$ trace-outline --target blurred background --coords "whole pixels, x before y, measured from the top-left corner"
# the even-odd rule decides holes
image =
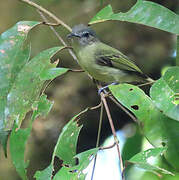
[[[85,73],[69,73],[56,79],[51,84],[46,91],[49,99],[55,102],[52,110],[46,118],[39,118],[34,122],[32,132],[27,145],[26,159],[30,159],[30,163],[28,169],[30,179],[33,179],[34,171],[43,169],[49,165],[52,153],[58,137],[64,125],[75,115],[87,107],[91,107],[97,105],[100,101],[96,87]],[[101,40],[110,45],[120,50],[129,57],[134,60],[139,67],[148,75],[155,79],[159,78],[164,67],[174,65],[175,63],[174,59],[176,52],[176,37],[169,33],[161,31],[156,29],[130,23],[113,21],[111,22],[100,23],[92,26]],[[100,0],[50,0],[46,1],[42,0],[36,0],[36,2],[51,11],[71,27],[74,25],[81,23],[87,24],[94,15],[102,8],[110,3],[115,12],[126,12],[137,2],[133,0],[105,0],[101,6]],[[0,33],[5,31],[19,21],[25,20],[38,21],[42,21],[35,9],[17,0],[0,0]],[[116,129],[122,134],[124,141],[133,138],[134,142],[132,148],[126,148],[126,159],[139,152],[143,141],[140,134],[132,121],[126,113],[121,110],[112,102],[108,101]],[[80,122],[84,125],[80,134],[77,152],[81,152],[88,149],[95,147],[99,120],[99,110],[94,110],[83,115]],[[31,43],[32,47],[31,57],[36,55],[41,51],[51,47],[61,45],[58,39],[52,32],[49,27],[41,25],[32,30],[29,35],[28,39]],[[9,157],[5,160],[1,147],[0,152],[0,180],[20,180]],[[66,49],[56,55],[55,59],[59,58],[60,61],[59,66],[79,69],[79,67],[69,54]],[[154,0],[158,3],[179,14],[179,0]],[[105,113],[102,127],[101,144],[111,135],[111,131]],[[69,33],[62,27],[55,28],[67,43],[66,36]],[[24,128],[28,122],[28,115],[23,124]],[[149,87],[145,87],[144,91],[148,93]]]

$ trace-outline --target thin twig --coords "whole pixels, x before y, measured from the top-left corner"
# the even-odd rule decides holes
[[[104,106],[103,105],[101,101],[100,106],[101,104],[100,117],[98,129],[97,139],[96,144],[96,148],[99,147],[99,143],[101,134],[102,123],[103,117]],[[94,159],[94,163],[91,177],[91,180],[93,180],[94,173],[96,164],[97,156],[97,154],[96,154]]]
[[[153,84],[155,81],[151,82],[147,82],[142,84],[136,85],[139,87],[145,86],[151,84]]]
[[[67,30],[71,32],[72,31],[71,27],[70,27],[61,20],[56,16],[52,13],[47,10],[41,6],[29,0],[18,0],[20,1],[28,4],[33,7],[34,7],[44,13],[57,22],[57,24],[59,24],[66,28]]]
[[[99,104],[93,107],[89,108],[89,110],[95,110],[102,106],[102,102],[99,103]]]
[[[69,69],[69,72],[86,72],[84,70],[80,69]]]
[[[105,98],[105,96],[103,92],[101,92],[101,99],[103,103],[107,114],[111,129],[113,134],[114,140],[116,144],[118,155],[120,161],[121,175],[122,173],[124,168],[122,158],[120,151],[119,143],[116,133],[113,123],[111,115],[108,107],[107,102]]]
[[[49,26],[51,30],[52,30],[59,40],[64,46],[68,46],[67,45],[61,36],[60,36],[52,25]],[[46,24],[47,22],[48,24],[48,19],[46,18],[42,12],[43,11],[41,11],[37,9],[37,11],[40,15]],[[76,56],[70,48],[68,50],[70,54],[73,58],[76,62],[77,61],[77,57]]]
[[[100,150],[104,150],[113,148],[116,144],[115,141],[112,145],[104,147],[100,147]]]
[[[103,102],[106,111],[109,122],[112,132],[114,139],[115,144],[116,144],[118,156],[119,157],[120,165],[121,174],[122,174],[124,167],[121,154],[120,152],[119,141],[117,137],[115,128],[114,127],[113,121],[111,115],[106,99],[106,95],[102,92],[100,93],[102,104]],[[95,80],[94,82],[96,85],[99,91],[100,87],[101,89],[102,87],[99,83],[99,82]],[[122,177],[123,180],[124,180],[126,179]]]
[[[129,112],[131,111],[129,111],[117,101],[114,97],[110,96],[106,96],[108,97],[119,107],[128,115],[129,115],[131,119],[135,122],[138,122],[137,118],[133,115],[131,115],[133,114]]]
[[[53,26],[59,26],[61,24],[57,23],[52,23],[44,21],[43,23],[44,25]],[[41,13],[41,11],[37,9],[37,11],[40,11]]]

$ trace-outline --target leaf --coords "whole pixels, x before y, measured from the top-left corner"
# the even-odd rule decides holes
[[[63,74],[67,72],[68,72],[69,69],[65,68],[50,68],[52,69],[47,69],[41,72],[40,76],[41,80],[45,80],[54,79],[54,78]]]
[[[34,102],[38,100],[42,87],[45,81],[40,79],[40,75],[43,70],[49,69],[56,66],[55,64],[51,64],[50,62],[50,58],[60,50],[64,48],[62,47],[56,47],[49,49],[42,52],[26,64],[19,73],[16,79],[15,80],[10,92],[9,93],[7,97],[6,114],[5,118],[6,122],[6,129],[11,129],[12,126],[15,119],[19,120],[18,121],[17,123],[19,127],[27,112],[30,111],[32,106]]]
[[[151,99],[140,89],[136,86],[131,85],[127,84],[121,84],[119,85],[114,85],[109,86],[110,90],[115,98],[128,109],[134,113],[134,114],[137,118],[139,122],[140,127],[143,133],[152,144],[158,147],[162,146],[166,146],[168,147],[164,155],[167,160],[171,165],[177,169],[179,169],[179,140],[178,142],[179,136],[179,122],[174,120],[167,117],[158,110],[155,106]]]
[[[156,3],[150,1],[138,0],[137,2],[128,12],[124,13],[114,13],[110,4],[96,14],[88,24],[92,24],[106,21],[111,20],[115,20],[124,21],[128,22],[141,24],[159,29],[165,31],[175,34],[179,34],[179,15],[176,14],[170,10]]]
[[[5,98],[7,95],[16,77],[20,70],[25,64],[29,59],[30,51],[30,46],[24,46],[24,43],[27,37],[28,32],[34,27],[39,24],[39,22],[27,21],[21,21],[23,22],[18,22],[17,24],[7,31],[1,34],[0,39],[0,85],[1,83],[0,90],[0,98],[1,102],[0,111],[0,120],[3,120],[3,113],[2,108],[4,111],[2,101],[6,102],[5,101]]]
[[[126,136],[126,140],[122,149],[122,157],[123,161],[129,160],[129,159],[137,153],[141,151],[142,145],[142,141],[143,137],[139,132],[139,130],[137,130],[137,131],[132,137],[128,137],[128,139]]]
[[[26,167],[27,169],[28,164],[28,160],[27,162],[24,162],[24,158],[25,146],[29,135],[31,130],[31,128],[23,129],[18,129],[18,125],[16,124],[15,124],[12,130],[12,132],[10,138],[10,152],[12,161],[19,175],[23,180],[27,180],[28,179],[26,174],[27,172]]]
[[[39,116],[45,116],[43,117],[47,116],[51,109],[54,103],[55,102],[50,101],[47,99],[47,95],[44,94],[40,96],[39,101],[35,102],[32,106],[33,111],[34,109],[33,113],[32,118],[31,116],[32,122]]]
[[[96,154],[98,152],[99,148],[94,148],[96,149],[91,149],[87,151],[81,153],[75,156],[75,158],[78,158],[79,162],[79,164],[75,166],[69,168],[64,166],[58,171],[54,178],[54,180],[62,180],[60,179],[69,180],[77,180],[77,179],[81,180],[85,179],[86,173],[88,173],[84,171],[92,160]]]
[[[5,115],[7,111],[6,110],[7,96],[12,86],[17,75],[21,69],[27,62],[29,60],[30,54],[30,45],[24,45],[24,43],[27,37],[28,32],[33,28],[39,24],[40,24],[40,22],[30,21],[21,21],[5,32],[1,34],[0,39],[0,132],[1,136],[0,141],[3,146],[3,148],[6,155],[6,148],[7,142],[8,132],[4,131],[5,125]]]
[[[179,34],[177,37],[177,43],[176,56],[176,65],[179,66]]]
[[[79,133],[82,127],[83,126],[78,126],[77,121],[80,115],[86,112],[89,109],[86,109],[80,113],[72,118],[68,123],[63,129],[58,139],[57,144],[55,148],[55,153],[54,155],[63,160],[63,164],[67,164],[71,166],[74,165],[75,165],[75,159],[72,158],[76,155],[77,138],[78,140]]]
[[[172,67],[167,70],[163,77],[162,77],[154,84],[150,90],[150,95],[153,101],[158,108],[167,116],[178,121],[179,121],[179,67],[175,66],[177,67]]]
[[[3,149],[5,157],[7,157],[7,142],[9,133],[10,132],[6,131],[1,130],[0,133],[0,142],[3,147]]]
[[[81,131],[82,126],[78,126],[77,121],[82,114],[86,112],[87,112],[88,108],[86,109],[75,116],[66,124],[61,133],[58,139],[56,146],[55,146],[52,158],[51,163],[48,167],[41,171],[37,171],[34,176],[38,180],[42,180],[46,173],[46,177],[48,177],[48,179],[46,178],[47,180],[51,180],[53,170],[53,166],[55,157],[56,155],[59,159],[63,160],[63,165],[74,166],[76,163],[76,161],[74,157],[76,155],[77,141],[79,135],[80,129]],[[50,177],[49,172],[51,172],[51,176]]]
[[[48,167],[41,171],[37,171],[34,176],[35,179],[36,177],[36,180],[51,180],[52,178],[51,179],[53,170],[53,166],[51,163]]]
[[[164,148],[157,148],[149,149],[143,152],[141,152],[132,157],[128,162],[132,163],[136,165],[141,168],[146,169],[144,170],[150,171],[155,173],[156,172],[160,172],[164,174],[167,174],[174,175],[174,174],[164,169],[157,166],[158,165],[153,165],[152,163],[157,156],[159,156],[165,152],[163,151],[167,151],[166,150],[165,146]]]
[[[27,180],[28,179],[26,174],[27,172],[26,167],[27,169],[28,163],[29,162],[24,162],[24,157],[25,147],[29,136],[32,128],[32,123],[37,116],[44,115],[44,116],[48,114],[48,113],[52,107],[53,103],[46,99],[47,97],[46,95],[42,95],[39,100],[40,101],[36,102],[36,108],[33,113],[30,124],[30,127],[25,129],[19,129],[17,124],[14,125],[10,138],[10,150],[11,158],[16,169],[16,170],[20,176],[23,180]]]

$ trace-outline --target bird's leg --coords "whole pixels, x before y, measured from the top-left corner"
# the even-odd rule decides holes
[[[103,92],[106,94],[107,93],[106,89],[111,85],[117,85],[119,83],[114,82],[110,84],[100,88],[98,91],[98,94],[102,94],[100,93]]]

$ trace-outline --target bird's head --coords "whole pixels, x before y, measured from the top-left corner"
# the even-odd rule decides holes
[[[94,31],[90,28],[89,27],[82,24],[78,25],[77,25],[72,28],[72,32],[69,34],[68,34],[67,38],[72,39],[72,41],[74,41],[78,43],[79,45],[84,46],[89,45],[97,41],[98,41],[98,39],[96,35],[95,31]]]

